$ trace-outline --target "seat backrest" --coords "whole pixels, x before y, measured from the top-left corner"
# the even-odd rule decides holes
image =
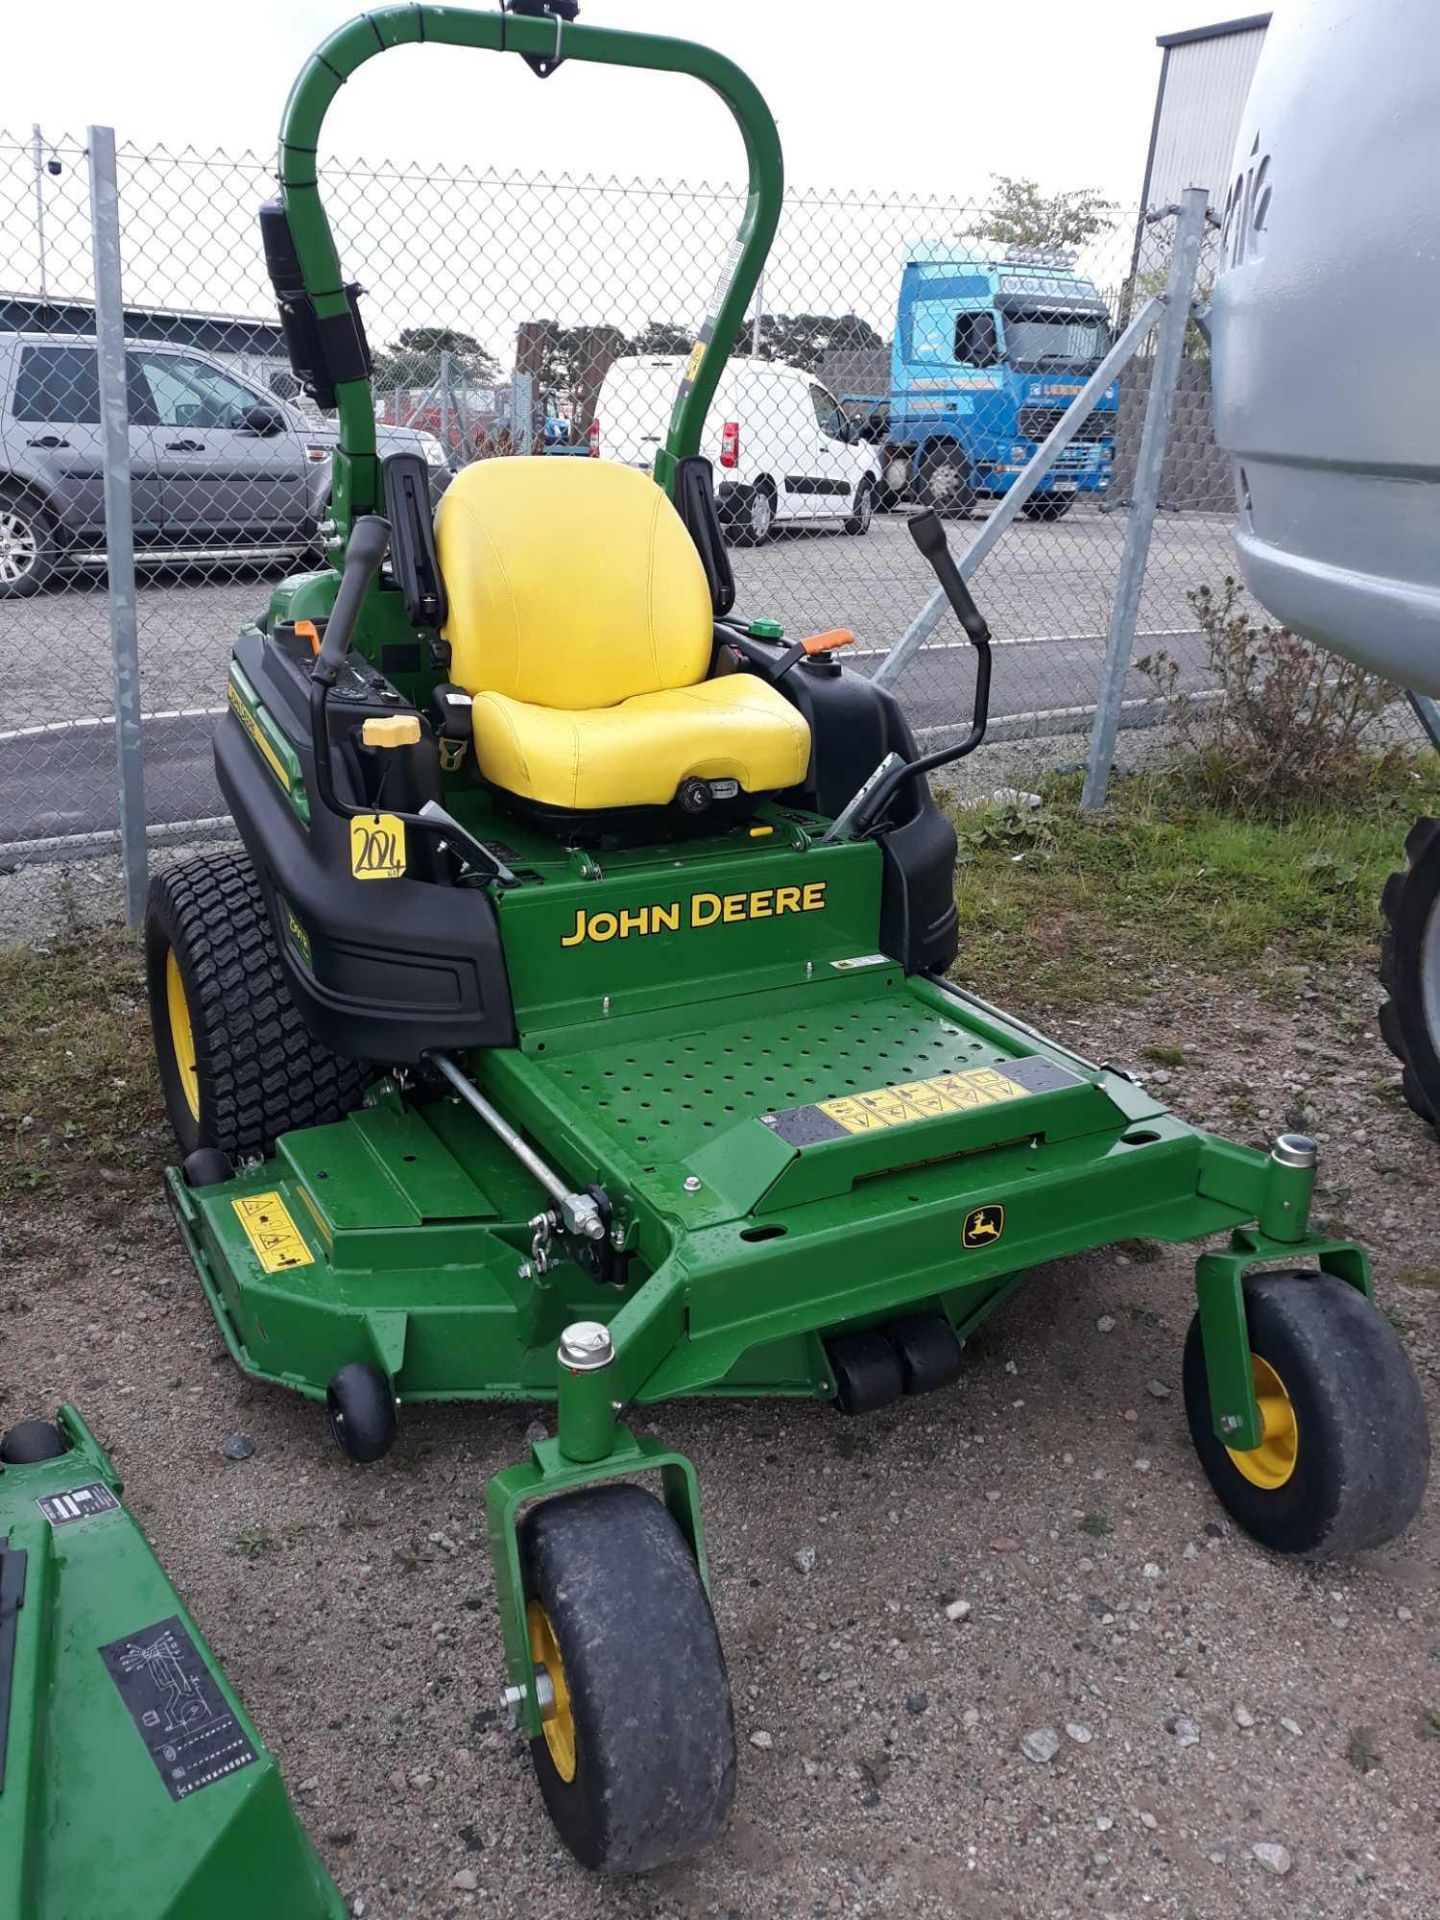
[[[470,692],[491,692],[545,707],[580,710],[613,705],[632,696],[696,684],[707,675],[713,647],[713,611],[709,587],[694,543],[664,492],[639,470],[583,458],[534,456],[485,460],[468,465],[452,480],[437,509],[436,539],[450,609],[443,636],[451,643],[451,679]]]

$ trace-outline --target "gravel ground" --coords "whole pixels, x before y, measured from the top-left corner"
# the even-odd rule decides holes
[[[1435,1809],[1440,1780],[1440,1517],[1433,1497],[1405,1542],[1355,1564],[1315,1567],[1272,1559],[1233,1530],[1204,1484],[1184,1429],[1178,1360],[1190,1309],[1189,1256],[1136,1243],[1044,1269],[981,1331],[956,1389],[855,1423],[811,1403],[649,1409],[644,1421],[695,1458],[705,1499],[717,1610],[733,1681],[742,1762],[736,1817],[727,1838],[700,1862],[634,1883],[596,1883],[572,1865],[545,1820],[524,1749],[499,1723],[500,1658],[480,1492],[487,1475],[520,1454],[532,1409],[413,1410],[386,1465],[363,1473],[342,1462],[311,1405],[249,1384],[231,1368],[157,1190],[103,1169],[85,1219],[41,1204],[7,1223],[12,1262],[1,1323],[5,1420],[73,1396],[118,1460],[134,1508],[283,1765],[299,1809],[356,1915],[957,1915],[1164,1914],[1218,1920],[1268,1909],[1317,1916],[1433,1916],[1440,1871]],[[1440,1268],[1433,1137],[1400,1106],[1370,1022],[1371,980],[1317,971],[1290,1012],[1248,992],[1219,1001],[1183,977],[1156,983],[1139,1010],[1057,1024],[1095,1056],[1135,1061],[1142,1045],[1184,1049],[1190,1064],[1146,1073],[1186,1115],[1254,1140],[1303,1120],[1322,1140],[1322,1206],[1376,1249],[1383,1304],[1407,1337],[1435,1417],[1440,1366],[1434,1311]],[[221,1449],[237,1431],[254,1441],[253,1457],[231,1463]]]

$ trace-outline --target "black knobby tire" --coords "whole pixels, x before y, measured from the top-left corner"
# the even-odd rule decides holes
[[[1387,996],[1378,1012],[1382,1038],[1401,1063],[1403,1097],[1418,1116],[1434,1123],[1440,1114],[1440,821],[1421,817],[1410,830],[1405,843],[1406,867],[1388,877],[1381,897],[1385,928],[1381,951],[1380,982]]]
[[[313,1039],[288,991],[265,901],[252,865],[243,851],[201,854],[165,870],[151,884],[145,927],[147,986],[161,1083],[168,1115],[184,1154],[213,1147],[233,1158],[268,1154],[282,1132],[338,1120],[358,1105],[373,1069],[332,1052]],[[170,1012],[169,956],[173,953],[193,1038],[196,1067],[188,1082],[199,1112],[187,1096]]]
[[[1031,522],[1056,522],[1069,512],[1074,500],[1074,495],[1044,495],[1027,500],[1021,507],[1022,517]]]
[[[39,591],[54,571],[59,557],[59,543],[54,520],[41,504],[23,490],[0,485],[0,551],[8,557],[0,569],[0,599],[27,597]]]
[[[29,1419],[17,1423],[0,1438],[0,1462],[12,1466],[38,1463],[63,1456],[67,1450],[65,1438],[58,1426],[40,1419]]]
[[[387,1378],[374,1366],[356,1362],[340,1368],[327,1386],[327,1409],[332,1435],[342,1452],[356,1464],[370,1464],[384,1456],[393,1444],[397,1424],[394,1392]]]
[[[1282,1486],[1259,1487],[1244,1475],[1214,1433],[1198,1313],[1190,1327],[1184,1354],[1184,1396],[1192,1439],[1211,1485],[1236,1521],[1266,1546],[1286,1554],[1332,1557],[1377,1547],[1399,1535],[1415,1516],[1426,1484],[1429,1459],[1429,1428],[1415,1374],[1393,1328],[1364,1296],[1337,1277],[1312,1272],[1288,1271],[1255,1275],[1243,1282],[1250,1347],[1278,1374],[1293,1407],[1298,1436],[1293,1473]]]
[[[873,1412],[893,1403],[904,1392],[904,1374],[899,1354],[890,1340],[879,1329],[832,1336],[825,1345],[836,1384],[835,1408],[844,1415],[855,1416]]]
[[[847,534],[858,536],[868,533],[875,505],[875,491],[872,481],[867,477],[860,482],[856,491],[853,511],[843,524]]]
[[[546,1501],[526,1513],[519,1531],[526,1604],[538,1603],[558,1646],[573,1738],[573,1779],[564,1779],[545,1736],[531,1742],[532,1759],[547,1810],[565,1843],[584,1867],[611,1873],[643,1872],[694,1855],[723,1833],[733,1801],[736,1761],[729,1681],[710,1603],[687,1541],[662,1503],[638,1485],[608,1483]]]
[[[977,498],[969,479],[969,464],[960,449],[942,444],[931,448],[926,454],[921,465],[919,490],[922,503],[943,514],[965,515],[972,512]]]

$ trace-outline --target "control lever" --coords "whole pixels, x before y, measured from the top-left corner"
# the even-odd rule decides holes
[[[823,836],[823,841],[858,837],[879,823],[890,800],[903,784],[971,754],[983,740],[987,728],[991,673],[991,634],[953,558],[940,515],[932,509],[912,517],[908,523],[910,534],[931,568],[977,655],[975,692],[970,731],[962,742],[906,763],[893,753],[870,775]]]
[[[334,685],[350,648],[363,600],[383,560],[390,537],[390,523],[381,516],[365,515],[354,520],[346,548],[340,585],[325,630],[324,639],[314,665],[312,679],[327,690]]]

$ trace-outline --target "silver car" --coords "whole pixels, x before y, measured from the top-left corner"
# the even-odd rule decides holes
[[[315,425],[297,408],[247,383],[220,364],[189,348],[134,342],[127,351],[132,506],[138,560],[298,557],[317,548],[317,529],[328,508],[334,424]],[[104,461],[94,338],[12,333],[0,335],[0,599],[33,594],[58,570],[104,565]],[[417,451],[427,460],[435,493],[448,477],[440,440],[407,428],[378,427],[380,452]]]

